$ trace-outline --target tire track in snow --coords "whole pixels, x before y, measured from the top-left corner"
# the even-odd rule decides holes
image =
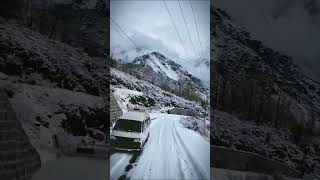
[[[180,162],[182,158],[180,152],[174,147],[178,147],[178,142],[177,144],[176,138],[174,134],[174,128],[173,130],[174,126],[174,121],[172,122],[173,124],[172,128],[173,127],[171,131],[173,139],[174,143],[175,141],[175,146],[173,146],[175,150],[175,151],[179,158],[178,159],[178,166],[180,174],[182,178],[183,179],[187,179],[184,177],[186,177],[184,172],[182,168],[183,168],[182,165],[182,163]]]
[[[110,168],[110,173],[111,179],[115,179],[111,177],[120,176],[124,173],[124,170],[126,166],[127,165],[123,162],[125,162],[129,161],[132,157],[132,155],[130,154],[119,153],[111,155],[113,156],[111,160],[110,158],[111,161],[116,161],[117,163],[113,165],[111,169]],[[116,156],[121,156],[119,160],[114,160],[118,157]]]
[[[157,143],[159,146],[160,143],[160,139],[162,134],[162,130],[164,125],[164,123],[161,123],[159,130],[161,132],[157,133],[159,134],[158,137]]]
[[[175,137],[178,137],[178,140],[183,148],[185,153],[186,153],[187,156],[186,156],[188,159],[190,163],[191,161],[191,165],[197,174],[197,175],[201,177],[198,179],[209,179],[209,177],[207,177],[206,172],[201,168],[200,167],[202,166],[198,165],[198,164],[194,159],[188,148],[185,144],[184,142],[177,131],[177,126],[173,125],[175,126],[173,126]]]
[[[158,122],[157,118],[159,118],[160,117],[156,117],[152,122],[149,128],[152,129],[154,129],[152,127],[156,126],[159,124],[159,128],[156,128],[154,132],[150,132],[149,140],[148,141],[150,142],[145,144],[144,149],[142,153],[140,158],[137,161],[137,166],[132,169],[131,172],[128,172],[129,178],[136,179],[151,179],[151,172],[153,163],[153,159],[152,155],[154,154],[156,149],[155,148],[159,146],[160,142],[160,138],[161,132],[160,132],[163,126],[164,125]],[[135,171],[136,167],[138,170],[140,166],[142,166],[144,171],[139,173],[144,173],[134,178],[131,177],[137,176],[137,175]]]

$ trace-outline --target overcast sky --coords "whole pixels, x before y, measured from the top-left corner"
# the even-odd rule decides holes
[[[320,17],[320,1],[314,0],[233,0],[214,0],[213,3],[220,8],[224,10],[231,15],[233,19],[235,19],[237,23],[242,25],[251,33],[254,38],[262,41],[268,46],[292,57],[296,63],[303,65],[320,79]]]
[[[191,6],[189,0],[180,0],[181,8],[182,8],[191,37],[191,42],[180,10],[178,1],[167,0],[166,3],[172,16],[188,54],[188,57],[184,50],[164,4],[163,0],[111,0],[110,7],[110,14],[111,16],[131,38],[138,46],[146,47],[151,50],[157,50],[173,60],[177,59],[177,61],[185,60],[186,61],[194,60],[201,55],[201,50],[199,41],[193,18]],[[209,59],[210,37],[210,0],[192,0],[193,9],[198,29],[203,52],[203,56],[201,56]],[[111,32],[110,36],[111,40],[111,50],[113,53],[134,48],[134,46],[125,36],[116,31],[116,27],[113,22],[110,21]],[[192,42],[195,45],[193,50]]]

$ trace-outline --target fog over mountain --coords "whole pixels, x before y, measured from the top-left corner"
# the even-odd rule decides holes
[[[110,24],[111,28],[110,37],[111,52],[114,57],[128,62],[133,61],[134,58],[153,51],[161,52],[163,55],[181,65],[188,71],[205,82],[209,82],[209,66],[203,65],[199,63],[204,59],[209,59],[210,53],[210,26],[209,28],[210,16],[209,7],[210,1],[208,0],[202,1],[192,1],[192,4],[200,38],[200,43],[198,37],[196,28],[193,17],[190,1],[179,1],[188,27],[186,28],[180,9],[178,1],[166,1],[166,4],[171,14],[182,41],[184,47],[182,46],[178,35],[167,11],[163,1],[110,1],[111,16],[114,20],[134,43],[130,42],[129,38],[124,35],[116,24],[111,20]],[[190,33],[189,38],[188,29]],[[137,46],[139,49],[137,52]]]
[[[320,74],[318,70],[320,66],[320,53],[319,49],[320,45],[320,0],[261,0],[257,1],[251,0],[242,0],[241,2],[236,0],[221,0],[219,1],[210,1],[218,7],[225,10],[240,24],[241,24],[252,34],[253,38],[263,41],[267,45],[276,50],[278,50],[293,57],[295,62],[305,67],[308,71],[313,73],[319,80]]]

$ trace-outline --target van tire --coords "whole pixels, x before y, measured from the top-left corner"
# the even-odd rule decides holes
[[[150,133],[148,131],[148,137],[147,135],[146,142],[148,140]]]
[[[147,137],[143,143],[143,147],[144,146],[146,142],[147,142],[149,137],[149,132],[147,136]]]

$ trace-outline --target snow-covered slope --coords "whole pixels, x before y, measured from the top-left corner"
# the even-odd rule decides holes
[[[180,96],[186,97],[188,93],[185,91],[191,90],[195,94],[204,100],[207,100],[209,96],[209,90],[208,86],[199,79],[195,77],[186,71],[183,67],[172,60],[169,59],[160,53],[158,52],[151,52],[135,58],[132,62],[123,64],[120,68],[123,71],[140,79],[147,81],[164,89],[172,92]]]
[[[108,78],[109,78],[108,68],[103,58],[93,58],[89,56],[81,50],[51,39],[21,25],[14,21],[6,21],[0,17],[0,85],[4,86],[11,103],[31,142],[40,154],[42,162],[57,158],[58,149],[53,135],[63,134],[64,135],[59,144],[61,149],[64,145],[70,146],[75,153],[75,147],[82,144],[83,142],[104,144],[107,142],[103,134],[109,128],[107,124],[109,112],[105,107],[106,103],[103,99],[103,92],[109,92]]]
[[[42,163],[47,162],[45,161],[56,159],[56,154],[59,150],[57,148],[53,137],[54,135],[63,133],[65,135],[64,140],[66,146],[71,147],[82,144],[84,142],[89,144],[104,143],[102,139],[97,138],[89,132],[91,127],[101,132],[106,132],[108,128],[107,121],[103,118],[107,117],[108,112],[101,97],[93,96],[88,94],[62,89],[56,89],[32,85],[5,82],[0,80],[1,84],[6,86],[7,93],[10,94],[10,101],[16,114],[22,125],[30,141],[38,151],[40,155]],[[59,142],[61,147],[63,142]]]
[[[0,72],[6,74],[10,80],[22,82],[28,84],[34,84],[49,87],[57,87],[70,90],[83,92],[98,96],[101,94],[104,89],[108,93],[108,68],[104,58],[92,58],[78,48],[74,48],[61,42],[52,40],[47,37],[18,24],[13,23],[9,23],[0,19],[0,59]]]
[[[159,87],[148,82],[127,74],[121,71],[111,68],[110,74],[111,78],[110,82],[114,95],[121,107],[123,109],[127,110],[127,104],[138,105],[144,108],[151,110],[156,110],[160,111],[165,110],[169,108],[176,107],[180,107],[188,109],[194,111],[198,113],[204,113],[205,111],[197,102],[191,101],[185,99],[174,94],[163,90]]]
[[[152,53],[148,54],[147,54],[140,57],[134,58],[136,59],[132,62],[135,64],[144,65],[142,66],[147,66],[151,67],[153,71],[169,78],[175,81],[179,81],[180,75],[184,73],[182,72],[181,71],[181,66],[177,64],[170,60],[169,60],[159,53],[155,52]]]

